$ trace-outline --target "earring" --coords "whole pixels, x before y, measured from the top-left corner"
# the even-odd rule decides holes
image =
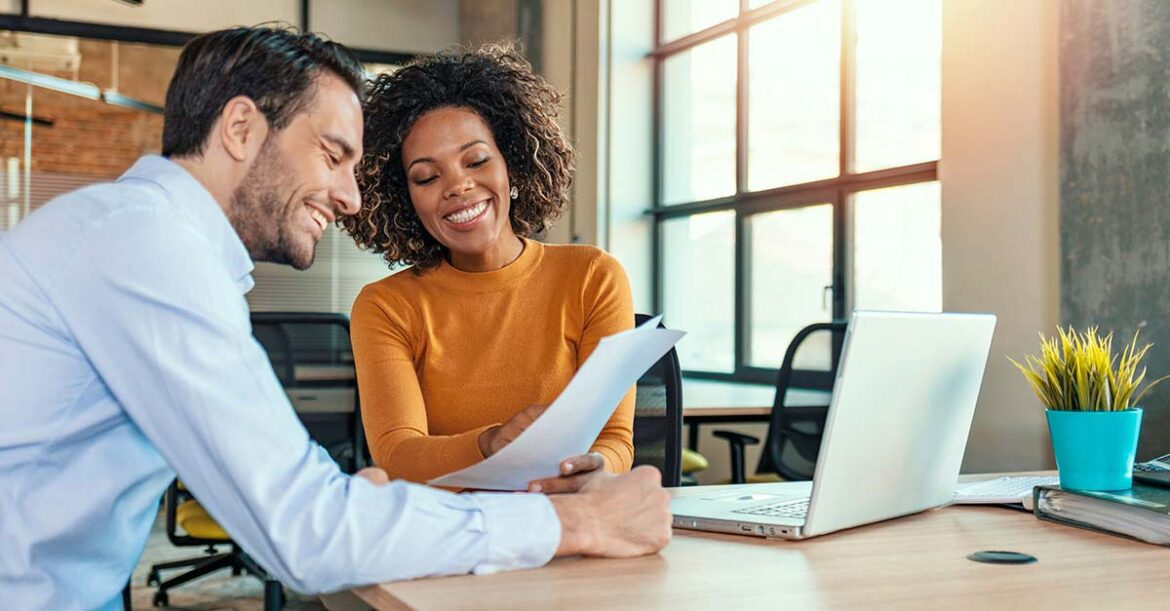
[[[510,197],[512,200],[516,200],[518,197],[518,191],[517,187],[513,186],[512,186],[509,193]]]

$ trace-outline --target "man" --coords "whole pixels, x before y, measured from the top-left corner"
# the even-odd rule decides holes
[[[115,183],[94,186],[57,198],[0,238],[0,586],[6,608],[113,608],[145,544],[161,492],[176,474],[234,539],[281,582],[299,591],[316,592],[400,578],[538,566],[561,554],[629,556],[656,552],[670,540],[667,500],[652,468],[613,478],[593,478],[576,495],[456,495],[385,479],[376,469],[365,479],[345,476],[300,426],[260,346],[252,339],[244,293],[252,287],[252,260],[275,261],[307,269],[325,226],[359,208],[353,167],[361,154],[360,66],[344,48],[312,36],[265,28],[240,28],[199,36],[184,49],[167,95],[162,157],[144,157]]]

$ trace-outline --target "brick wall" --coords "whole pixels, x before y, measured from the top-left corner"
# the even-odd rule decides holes
[[[31,171],[35,173],[54,173],[91,176],[98,179],[118,176],[142,154],[159,152],[162,126],[161,115],[119,108],[100,102],[38,88],[32,88],[33,116],[53,121],[53,127],[33,126]],[[123,94],[162,106],[165,97],[165,91],[179,54],[179,48],[117,43],[117,88]],[[104,88],[115,86],[115,43],[83,40],[79,46],[81,57],[78,79]],[[24,158],[24,124],[5,120],[0,122],[0,158]],[[23,115],[28,86],[0,78],[0,110]],[[53,75],[70,79],[71,73],[58,73]]]

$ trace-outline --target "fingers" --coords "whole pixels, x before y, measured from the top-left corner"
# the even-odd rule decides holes
[[[526,429],[547,409],[548,405],[531,405],[526,408],[515,415],[507,424],[518,428],[517,434]]]
[[[639,467],[624,475],[592,479],[586,489],[576,495],[550,497],[554,499],[581,499],[593,517],[586,538],[587,546],[580,554],[613,557],[629,557],[655,553],[667,545],[672,535],[669,505],[670,495],[661,486],[660,473],[652,467]]]
[[[601,454],[594,452],[576,456],[564,460],[560,466],[561,475],[557,477],[534,480],[529,484],[528,492],[542,492],[546,494],[571,493],[581,490],[596,476],[604,474],[605,459]]]
[[[561,475],[564,476],[603,469],[605,465],[605,460],[604,456],[596,452],[590,452],[586,454],[572,457],[561,462],[560,469]]]
[[[519,412],[505,423],[497,428],[493,434],[487,447],[488,451],[485,455],[494,454],[514,440],[525,430],[547,409],[548,405],[531,405]]]
[[[375,467],[370,467],[358,471],[355,475],[367,480],[376,485],[382,485],[389,482],[389,478],[387,473],[383,469]]]
[[[598,472],[587,472],[582,474],[537,480],[529,484],[529,492],[549,494],[574,493],[582,489]]]

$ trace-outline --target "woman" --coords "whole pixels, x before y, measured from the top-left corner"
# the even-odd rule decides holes
[[[615,258],[591,246],[544,245],[528,238],[545,230],[565,205],[571,180],[573,153],[554,120],[561,95],[533,72],[525,60],[508,48],[488,47],[474,52],[430,55],[374,82],[366,103],[365,156],[357,171],[363,199],[362,211],[341,223],[360,245],[382,255],[389,264],[414,267],[365,287],[354,304],[351,322],[365,428],[374,461],[393,477],[421,481],[469,466],[499,451],[522,431],[552,402],[603,337],[633,326],[632,300],[627,277]],[[560,477],[532,482],[529,490],[549,492],[572,491],[597,474],[625,472],[632,464],[633,390],[618,406],[588,454],[564,461]]]

